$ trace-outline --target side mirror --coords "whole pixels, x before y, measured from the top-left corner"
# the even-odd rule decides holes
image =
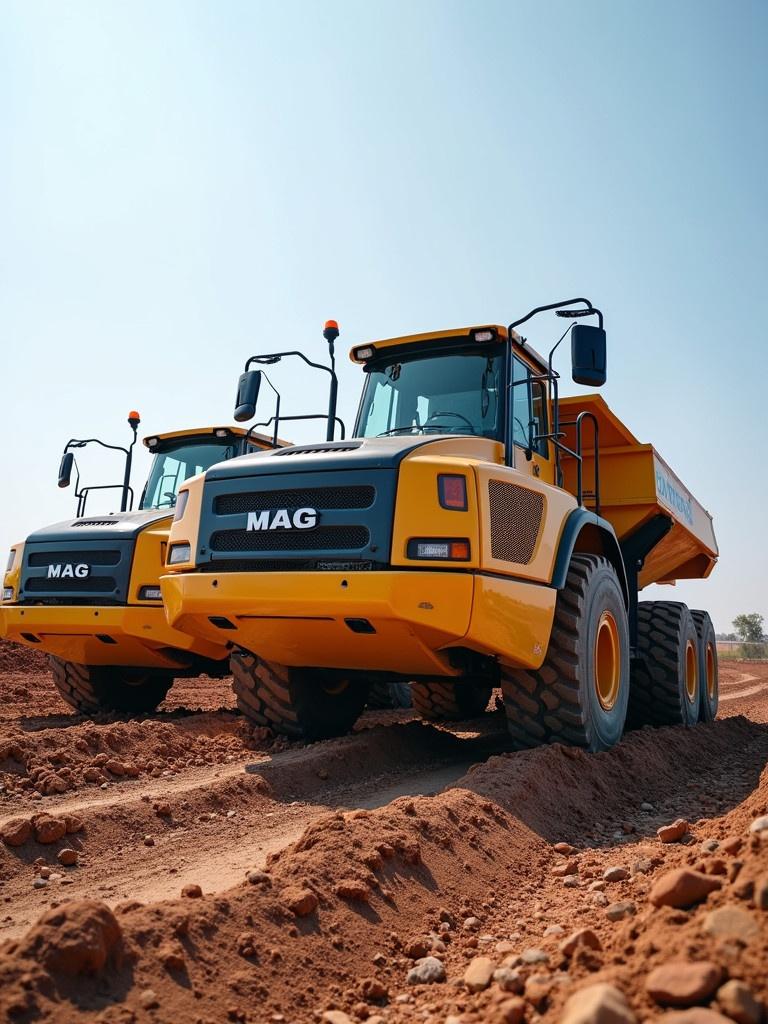
[[[71,452],[67,452],[63,455],[58,472],[58,484],[59,488],[65,488],[70,485],[72,469],[74,461],[74,454]]]
[[[607,378],[606,361],[606,332],[601,328],[589,325],[577,324],[571,330],[572,378],[574,382],[588,386],[599,387],[605,384]]]
[[[238,422],[244,422],[254,417],[261,381],[261,371],[246,371],[239,377],[234,418]]]

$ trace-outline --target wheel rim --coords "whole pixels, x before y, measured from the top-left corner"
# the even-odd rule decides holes
[[[594,680],[597,697],[602,708],[607,711],[611,710],[616,702],[620,686],[621,672],[620,642],[618,627],[615,619],[609,611],[603,611],[596,631],[594,665]]]
[[[696,653],[694,643],[689,640],[686,645],[685,660],[685,684],[687,696],[690,703],[694,702],[696,696],[697,686],[697,674]]]
[[[707,694],[710,701],[714,700],[716,693],[715,659],[713,645],[709,643],[706,649],[706,674]]]

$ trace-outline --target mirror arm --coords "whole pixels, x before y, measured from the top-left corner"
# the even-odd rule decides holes
[[[321,370],[329,374],[331,379],[330,384],[327,441],[332,441],[334,437],[334,425],[336,421],[336,411],[338,384],[338,380],[335,370],[335,358],[333,342],[329,340],[331,367],[312,361],[302,352],[295,350],[251,356],[245,363],[245,372],[248,372],[253,363],[262,364],[272,364],[287,356],[296,356],[303,360],[310,367]]]

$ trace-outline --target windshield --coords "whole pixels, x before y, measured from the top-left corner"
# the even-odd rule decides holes
[[[500,345],[483,350],[473,349],[449,354],[424,354],[408,359],[401,353],[390,361],[378,361],[368,373],[359,416],[357,436],[366,437],[404,434],[441,433],[470,434],[499,440],[503,438],[504,350]]]
[[[181,484],[190,477],[205,471],[216,463],[232,458],[239,454],[239,446],[230,439],[215,440],[208,439],[203,443],[186,442],[157,453],[154,457],[140,506],[143,509],[174,508]]]

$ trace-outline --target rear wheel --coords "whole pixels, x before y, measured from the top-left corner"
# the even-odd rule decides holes
[[[414,708],[421,718],[429,720],[443,720],[456,721],[480,716],[487,709],[493,687],[462,680],[437,681],[412,683],[411,690]]]
[[[372,710],[389,710],[410,707],[412,702],[409,683],[398,683],[374,682],[369,685],[367,700],[367,709]]]
[[[502,687],[509,730],[517,748],[529,748],[548,742],[560,742],[596,751],[608,749],[620,740],[624,728],[629,690],[629,634],[626,606],[616,571],[606,557],[577,553],[572,559],[565,588],[558,594],[552,631],[546,658],[540,669],[524,671],[502,666]]]
[[[649,601],[638,604],[638,634],[637,657],[633,660],[628,717],[631,727],[675,725],[693,726],[699,720],[700,686],[700,644],[693,618],[687,605],[677,602]]]
[[[234,690],[240,711],[255,724],[268,727],[276,732],[294,739],[317,740],[333,737],[349,732],[365,706],[369,687],[363,682],[353,681],[340,672],[318,669],[294,668],[263,660],[244,650],[235,650],[231,656]]]
[[[710,616],[706,611],[698,610],[692,610],[691,615],[695,624],[699,645],[700,687],[699,720],[705,722],[713,721],[717,715],[719,697],[718,658],[715,632]]]
[[[132,713],[146,713],[154,711],[165,698],[173,682],[173,676],[166,671],[116,666],[90,666],[64,661],[51,655],[50,662],[53,681],[61,697],[75,710],[84,714],[112,711]]]

